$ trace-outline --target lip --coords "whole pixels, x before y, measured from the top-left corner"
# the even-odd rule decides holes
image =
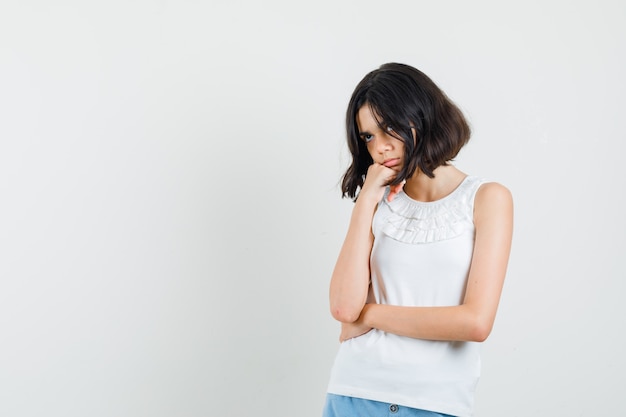
[[[400,158],[391,158],[384,160],[383,165],[390,168],[393,167],[394,167],[400,164]]]

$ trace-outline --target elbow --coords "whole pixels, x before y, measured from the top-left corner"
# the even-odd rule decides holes
[[[339,306],[332,306],[331,311],[332,317],[336,320],[343,323],[352,323],[358,320],[359,316],[360,318],[361,311],[360,309],[343,307]]]
[[[484,342],[488,337],[490,333],[490,330],[482,329],[483,328],[478,328],[473,330],[471,337],[470,335],[470,340],[474,342]]]
[[[484,342],[489,336],[491,332],[493,323],[487,320],[481,320],[479,317],[470,324],[469,329],[468,340],[475,342]]]

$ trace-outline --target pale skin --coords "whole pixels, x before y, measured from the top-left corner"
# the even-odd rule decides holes
[[[343,324],[339,340],[344,341],[376,329],[412,338],[449,341],[468,341],[483,342],[489,335],[493,326],[503,286],[511,246],[513,227],[513,202],[509,190],[497,183],[483,184],[476,193],[474,205],[474,218],[475,232],[474,249],[464,299],[459,306],[433,307],[410,307],[368,303],[368,294],[370,277],[369,262],[374,239],[371,228],[372,219],[378,203],[383,197],[386,183],[393,179],[404,163],[404,145],[402,141],[392,136],[389,130],[380,128],[372,111],[366,104],[359,110],[356,121],[362,137],[367,143],[367,148],[374,162],[368,169],[365,181],[354,207],[347,233],[332,275],[330,287],[330,303],[332,316]],[[452,165],[438,167],[434,172],[436,178],[430,178],[418,171],[403,184],[393,188],[388,196],[391,201],[402,188],[408,196],[419,201],[436,201],[451,193],[467,176]]]

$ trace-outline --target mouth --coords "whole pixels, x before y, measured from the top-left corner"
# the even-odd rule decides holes
[[[400,164],[400,158],[390,158],[385,160],[384,161],[382,165],[383,165],[390,168],[397,166]]]

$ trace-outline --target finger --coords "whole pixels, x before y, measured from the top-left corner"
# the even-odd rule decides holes
[[[387,198],[387,199],[390,203],[395,197],[402,189],[403,184],[401,183],[390,187],[390,191]]]

